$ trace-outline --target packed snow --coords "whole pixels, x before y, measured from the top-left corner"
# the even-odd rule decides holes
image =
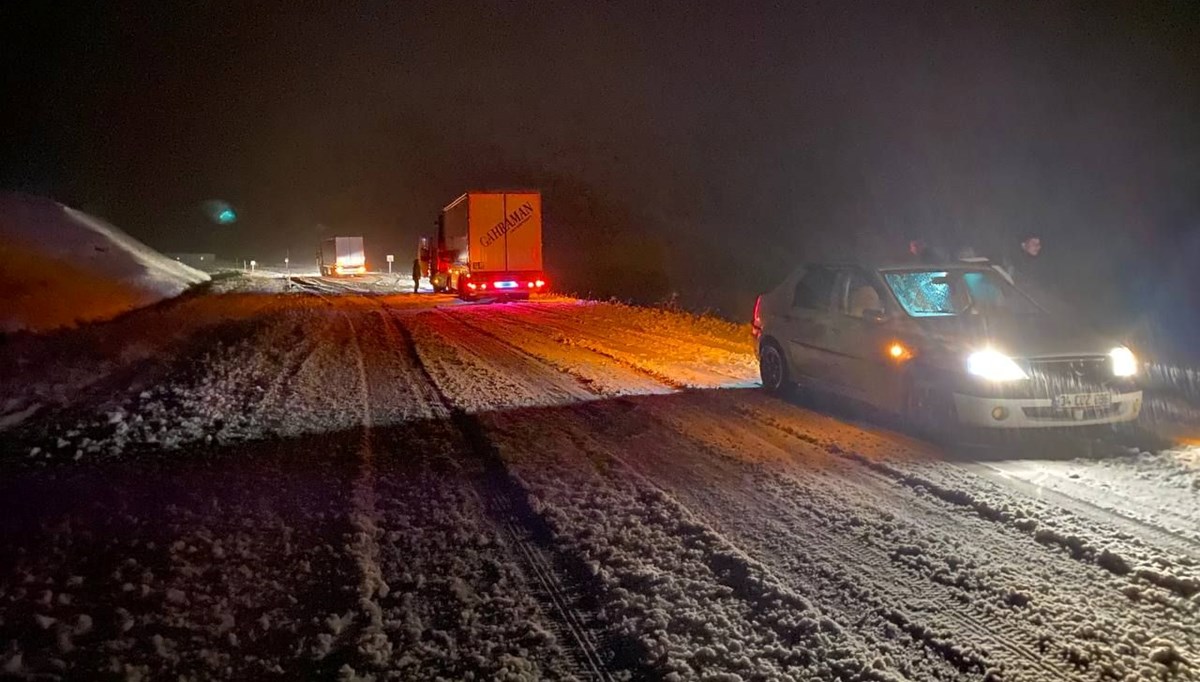
[[[986,453],[931,445],[806,395],[784,401],[759,392],[748,328],[701,316],[551,297],[520,304],[471,304],[360,281],[254,276],[216,281],[210,291],[38,341],[17,337],[0,352],[0,675],[15,677],[154,679],[444,679],[1185,680],[1200,677],[1200,452],[1193,446],[1051,450],[1012,445]]]
[[[0,331],[11,332],[20,330],[43,331],[91,321],[102,320],[179,295],[191,286],[210,280],[208,275],[156,252],[112,225],[80,211],[46,199],[14,194],[0,194],[0,273],[0,285],[5,292],[5,303],[0,313]]]

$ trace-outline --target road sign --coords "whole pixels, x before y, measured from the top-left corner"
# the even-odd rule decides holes
[[[392,271],[392,264],[394,260],[394,255],[390,254],[385,256],[388,264],[388,271],[390,275]]]

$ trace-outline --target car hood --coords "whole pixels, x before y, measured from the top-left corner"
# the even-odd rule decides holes
[[[949,318],[931,318],[921,321],[925,331],[941,341],[943,349],[954,352],[968,352],[985,347],[991,347],[1015,358],[1026,358],[1105,355],[1117,344],[1079,325],[1063,321],[1048,315],[1022,315],[1018,316],[968,316]]]

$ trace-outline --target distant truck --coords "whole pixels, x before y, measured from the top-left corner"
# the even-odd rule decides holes
[[[318,256],[318,263],[321,275],[331,277],[360,275],[366,273],[365,253],[362,237],[334,237],[322,241]]]
[[[541,194],[535,190],[468,191],[441,210],[435,243],[437,258],[431,258],[431,280],[436,291],[453,291],[463,298],[489,297],[528,298],[531,293],[542,291],[546,285],[543,267]]]

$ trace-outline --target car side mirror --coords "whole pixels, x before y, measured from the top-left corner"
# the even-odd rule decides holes
[[[872,322],[883,322],[886,318],[886,314],[884,310],[880,309],[866,309],[862,311],[862,318]]]

